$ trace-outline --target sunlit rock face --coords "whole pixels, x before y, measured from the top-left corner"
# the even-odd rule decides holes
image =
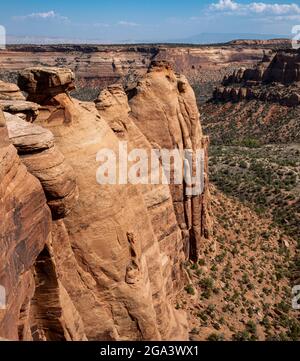
[[[217,87],[213,94],[213,100],[224,102],[235,102],[256,100],[265,102],[274,103],[290,107],[295,107],[300,105],[300,89],[299,85],[300,77],[300,52],[296,50],[280,50],[272,57],[265,56],[262,61],[257,64],[252,68],[241,68],[230,75],[224,77],[221,87]]]
[[[52,209],[52,215],[63,217],[67,211],[66,202],[63,195],[67,185],[77,189],[71,169],[57,163],[64,158],[58,151],[45,155],[54,145],[54,136],[44,128],[26,122],[17,116],[5,113],[5,118],[1,111],[0,116],[0,258],[0,284],[5,293],[5,306],[0,312],[0,333],[1,337],[12,340],[86,340],[82,321],[69,296],[59,279],[52,251],[52,234],[53,222],[48,204]],[[39,158],[44,153],[44,159]],[[73,183],[67,180],[73,178]],[[64,181],[59,177],[65,177]]]
[[[6,247],[0,254],[6,266],[0,272],[3,281],[8,282],[14,292],[20,293],[20,301],[11,302],[14,312],[6,312],[0,324],[0,336],[4,338],[46,340],[188,340],[188,328],[185,312],[175,309],[174,298],[188,280],[182,264],[189,259],[197,260],[209,235],[209,219],[207,212],[209,201],[207,176],[201,193],[194,196],[186,196],[185,185],[153,184],[99,184],[96,177],[99,165],[97,155],[101,149],[107,148],[118,154],[121,141],[126,143],[129,151],[139,148],[150,154],[155,148],[204,150],[206,162],[208,139],[202,135],[199,115],[193,91],[184,77],[175,74],[168,64],[154,62],[145,77],[127,95],[121,85],[113,85],[102,91],[95,103],[81,103],[69,97],[68,91],[73,79],[71,71],[45,68],[28,69],[21,74],[20,87],[28,92],[28,100],[36,102],[41,108],[33,125],[12,113],[5,113],[7,121],[1,120],[1,150],[10,151],[9,161],[1,161],[0,184],[4,184],[1,211],[8,222],[1,231],[1,236],[7,234],[10,222],[20,223],[22,230],[15,230],[3,244],[17,250],[9,252],[14,260],[24,253],[27,264],[18,266],[7,258]],[[18,178],[10,175],[8,164],[15,169],[21,168],[24,186],[17,184]],[[25,213],[18,219],[11,210],[18,209],[18,199],[14,194],[26,197],[21,203]],[[69,99],[67,103],[57,101],[56,95]],[[162,173],[162,165],[158,164],[158,170]],[[10,274],[14,274],[14,283],[10,279]],[[115,165],[120,167],[120,158]],[[17,246],[22,239],[22,247]],[[33,237],[25,236],[31,232]],[[20,323],[23,327],[20,335]]]
[[[203,136],[200,122],[200,118],[193,90],[184,76],[175,74],[169,64],[163,61],[152,63],[147,74],[129,94],[130,100],[131,115],[134,122],[151,143],[165,149],[177,149],[181,150],[189,149],[193,151],[202,149],[204,153],[205,171],[207,175],[207,160],[208,138]],[[180,185],[173,184],[170,188],[178,224],[181,229],[187,254],[191,259],[196,260],[203,249],[203,245],[209,237],[210,224],[207,210],[209,194],[207,177],[205,178],[203,191],[199,194],[188,196],[184,180]]]

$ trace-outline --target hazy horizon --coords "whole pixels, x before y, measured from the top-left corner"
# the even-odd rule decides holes
[[[123,1],[117,0],[112,3],[107,0],[101,1],[89,0],[75,4],[68,0],[63,2],[55,0],[48,4],[32,0],[24,2],[16,0],[12,0],[2,5],[0,17],[0,25],[5,26],[8,39],[17,39],[20,43],[26,43],[26,39],[32,39],[38,43],[48,43],[56,38],[59,43],[66,42],[78,43],[93,42],[106,44],[127,43],[147,43],[188,42],[190,38],[195,38],[205,34],[220,34],[228,41],[237,38],[243,38],[242,34],[248,34],[247,38],[258,38],[290,37],[293,26],[300,24],[300,6],[289,0],[275,1],[265,0],[259,3],[247,0],[192,0],[184,2],[177,0],[167,0],[163,2],[154,0],[149,3],[142,3],[136,0]],[[219,42],[224,41],[220,35]],[[211,42],[204,39],[204,43]],[[218,41],[217,36],[214,42]],[[197,43],[197,39],[193,40]]]
[[[106,42],[96,39],[65,38],[55,37],[24,36],[15,36],[7,35],[7,45],[59,45],[68,44],[81,45],[85,44],[98,45],[104,45],[147,44],[179,44],[204,45],[229,42],[236,40],[261,40],[284,39],[289,39],[289,35],[269,34],[237,34],[225,33],[221,34],[217,33],[202,33],[183,39],[167,39],[159,41],[151,40],[131,40],[126,39],[114,42]]]

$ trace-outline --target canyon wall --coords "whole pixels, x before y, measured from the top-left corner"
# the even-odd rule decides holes
[[[6,122],[1,117],[1,160],[0,164],[1,204],[1,256],[0,280],[7,290],[7,306],[0,314],[0,336],[7,339],[35,340],[185,340],[189,337],[185,312],[175,309],[175,297],[189,279],[182,264],[189,259],[197,260],[209,238],[209,197],[207,176],[202,194],[187,197],[184,186],[174,187],[164,184],[98,184],[96,176],[102,161],[98,151],[108,148],[118,154],[121,141],[127,143],[128,151],[141,147],[149,156],[154,148],[189,148],[192,152],[199,148],[204,150],[207,175],[207,139],[203,136],[194,94],[185,78],[176,75],[167,63],[153,63],[140,84],[127,95],[120,84],[104,89],[95,103],[80,102],[69,97],[68,92],[74,79],[71,70],[35,67],[25,70],[20,76],[19,85],[39,107],[34,123],[26,122],[26,113],[5,113]],[[157,171],[162,173],[161,163],[157,163]],[[161,110],[156,114],[152,113],[155,108]],[[150,170],[142,176],[150,176]],[[162,127],[158,132],[160,118]]]
[[[205,171],[207,176],[207,153],[208,139],[202,133],[199,114],[194,93],[185,77],[174,73],[169,63],[162,61],[157,61],[152,63],[146,76],[141,80],[136,88],[130,92],[130,101],[131,115],[135,123],[147,137],[152,144],[160,148],[169,150],[178,149],[182,151],[186,149],[192,150],[203,149],[204,153]],[[204,189],[203,193],[192,196],[187,196],[187,186],[184,181],[179,184],[171,184],[171,192],[178,223],[182,231],[183,237],[187,239],[190,258],[196,260],[204,249],[203,240],[208,237],[208,222],[207,207],[208,187]]]
[[[0,337],[11,339],[18,339],[23,334],[28,332],[28,308],[35,291],[35,285],[32,267],[45,244],[51,236],[51,217],[42,188],[38,181],[27,171],[26,167],[22,164],[15,148],[9,141],[7,128],[2,110],[0,116],[0,217],[1,221],[0,228],[0,285],[5,288],[6,304],[6,310],[0,310]]]
[[[164,45],[118,46],[76,45],[31,46],[22,45],[8,46],[6,50],[0,50],[1,72],[17,72],[27,67],[41,66],[60,67],[68,67],[75,72],[78,84],[83,87],[103,87],[128,78],[135,78],[145,74],[152,60],[167,60],[171,63],[174,70],[187,76],[190,81],[205,80],[208,76],[218,78],[217,71],[230,66],[237,66],[241,64],[250,65],[260,60],[265,52],[270,52],[278,44],[273,42],[267,42],[263,44],[249,43],[236,43],[210,46],[200,45],[190,46]]]
[[[210,135],[211,142],[215,144],[223,143],[228,144],[251,141],[262,143],[290,143],[299,142],[300,136],[300,125],[298,120],[300,112],[300,89],[299,85],[300,55],[299,50],[279,50],[270,57],[265,55],[263,59],[254,66],[250,68],[243,67],[224,77],[222,82],[213,90],[213,97],[202,106],[204,117],[202,124],[206,133]]]
[[[40,127],[28,123],[16,116],[5,113],[6,122],[1,110],[0,147],[0,216],[1,220],[0,235],[0,284],[5,290],[5,306],[0,312],[0,335],[4,338],[14,340],[86,340],[81,319],[58,277],[55,263],[51,255],[52,243],[52,220],[46,197],[50,206],[53,201],[62,204],[63,196],[55,192],[61,185],[55,176],[61,177],[62,167],[57,165],[57,159],[62,157],[58,151],[54,154],[51,149],[54,145],[54,140],[51,133]],[[37,178],[31,174],[35,174],[45,181],[43,187]]]
[[[229,101],[236,102],[244,100],[257,100],[278,103],[285,106],[294,107],[300,105],[300,89],[298,84],[300,79],[300,52],[296,50],[281,50],[275,53],[273,57],[269,57],[265,56],[262,61],[252,68],[241,68],[223,79],[222,86],[215,89],[213,96],[213,100],[227,102]]]

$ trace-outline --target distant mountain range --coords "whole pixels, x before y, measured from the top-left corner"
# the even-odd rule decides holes
[[[247,40],[253,40],[251,39],[259,40],[280,39],[287,38],[291,37],[287,35],[269,34],[265,34],[243,33],[200,33],[200,34],[185,38],[181,39],[173,40],[168,41],[172,43],[174,42],[177,43],[202,44],[219,43],[223,43],[238,39]]]
[[[238,39],[249,40],[255,39],[256,40],[261,40],[276,39],[289,38],[289,35],[267,34],[241,33],[202,33],[185,38],[175,39],[169,39],[157,41],[157,39],[145,40],[138,39],[136,40],[132,39],[128,40],[113,41],[100,39],[90,39],[68,38],[61,38],[38,36],[23,36],[7,35],[7,44],[56,44],[86,44],[84,43],[93,44],[119,44],[150,43],[171,43],[194,44],[206,44],[223,43]]]

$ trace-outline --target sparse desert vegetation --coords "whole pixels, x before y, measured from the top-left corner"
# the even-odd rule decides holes
[[[295,258],[297,254],[297,245],[294,239],[286,235],[284,231],[275,225],[272,220],[265,215],[259,215],[255,212],[230,196],[226,196],[212,186],[212,207],[215,221],[214,226],[213,239],[204,247],[203,256],[197,264],[187,263],[185,267],[191,283],[180,295],[177,300],[177,307],[188,311],[191,327],[190,336],[191,340],[207,340],[211,341],[234,340],[242,341],[261,340],[298,340],[300,336],[300,328],[297,311],[293,311],[291,303],[294,274]]]
[[[300,340],[299,314],[291,308],[292,287],[299,284],[300,279],[300,139],[299,106],[286,106],[272,101],[231,99],[220,101],[210,99],[206,91],[211,91],[217,80],[211,77],[201,89],[201,84],[193,84],[201,114],[204,132],[210,136],[211,143],[209,155],[209,174],[212,187],[212,208],[214,216],[214,245],[208,245],[201,260],[196,264],[185,265],[195,291],[195,295],[189,295],[181,306],[189,311],[190,317],[193,328],[190,334],[191,339],[215,341],[229,340],[242,341],[265,340]],[[279,82],[270,86],[279,89],[276,102],[290,90],[299,91],[296,83],[286,87]],[[253,82],[259,91],[269,94],[269,85]],[[274,76],[279,76],[285,72],[276,62],[278,68]],[[240,87],[248,86],[251,91],[251,81],[243,85],[235,84]],[[271,69],[268,76],[273,76]]]
[[[294,144],[279,145],[273,144],[262,146],[254,146],[255,143],[249,141],[252,146],[213,146],[210,149],[210,179],[224,193],[235,197],[245,204],[254,209],[258,214],[267,216],[272,218],[275,226],[279,226],[285,234],[300,240],[300,144]]]

